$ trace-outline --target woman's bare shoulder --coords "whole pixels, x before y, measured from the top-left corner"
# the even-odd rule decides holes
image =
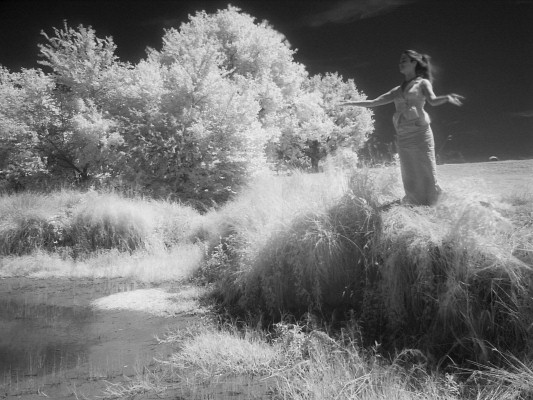
[[[431,81],[425,78],[422,78],[420,82],[421,85],[425,87],[430,87],[431,89],[432,85]]]

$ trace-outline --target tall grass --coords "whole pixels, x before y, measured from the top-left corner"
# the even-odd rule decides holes
[[[211,221],[219,219],[217,226],[223,227],[215,238],[223,245],[213,249],[216,263],[207,266],[216,267],[223,261],[227,269],[219,268],[222,274],[212,279],[218,281],[221,296],[229,306],[235,300],[244,309],[262,309],[272,314],[283,311],[304,312],[310,307],[333,306],[346,302],[351,293],[356,293],[350,282],[356,285],[360,278],[358,269],[351,266],[354,262],[362,265],[371,248],[369,241],[374,224],[379,224],[378,214],[374,210],[378,203],[367,193],[368,200],[349,190],[350,178],[341,174],[331,174],[312,176],[298,173],[288,177],[265,177],[256,181],[236,199],[212,216],[205,216]]]
[[[533,234],[530,227],[533,197],[524,194],[503,198],[499,201],[480,200],[478,194],[452,187],[436,207],[380,206],[400,196],[401,186],[394,167],[345,173],[331,170],[323,174],[259,177],[223,207],[201,215],[191,208],[175,203],[123,197],[113,193],[81,193],[65,191],[46,195],[24,194],[0,197],[0,274],[29,274],[36,276],[136,276],[148,280],[183,279],[195,274],[196,278],[213,284],[215,297],[233,313],[254,317],[268,324],[278,321],[287,312],[299,317],[307,313],[318,315],[331,329],[339,329],[350,318],[356,318],[365,345],[379,341],[389,351],[405,347],[415,347],[423,350],[435,366],[447,360],[486,363],[498,357],[492,348],[518,353],[527,349],[531,342],[529,326],[533,322],[532,301]]]
[[[268,336],[249,327],[242,330],[202,328],[197,332],[192,333],[183,330],[170,332],[162,341],[166,343],[173,343],[179,350],[166,361],[162,362],[166,372],[166,379],[173,382],[180,382],[185,393],[195,394],[201,386],[214,386],[219,382],[245,382],[251,398],[264,398],[268,392],[276,399],[314,399],[318,400],[339,399],[397,400],[426,399],[447,400],[470,399],[482,400],[519,399],[528,394],[532,386],[528,381],[528,370],[520,366],[518,370],[507,372],[491,368],[465,381],[457,375],[432,373],[427,370],[427,358],[418,350],[405,350],[388,359],[382,357],[375,348],[364,350],[353,339],[357,334],[348,330],[337,340],[318,330],[310,330],[301,325],[280,323],[275,325],[274,333]]]
[[[397,346],[418,346],[439,360],[448,357],[456,361],[473,360],[483,363],[494,359],[493,347],[520,352],[526,347],[530,320],[532,266],[515,256],[514,237],[517,233],[512,224],[495,210],[478,203],[469,203],[460,198],[450,197],[434,209],[409,209],[400,207],[385,213],[379,251],[382,259],[379,267],[382,308],[378,312],[386,320],[386,333],[394,338]]]
[[[176,203],[137,198],[127,198],[114,193],[61,191],[48,194],[26,193],[0,197],[0,255],[0,274],[7,275],[55,276],[135,276],[140,279],[153,281],[188,278],[202,263],[205,251],[202,244],[196,242],[194,227],[202,218],[195,209]]]
[[[41,195],[29,192],[22,193],[10,196],[0,195],[0,254],[5,255],[13,254],[17,255],[26,254],[41,248],[51,249],[63,240],[65,218],[75,205],[82,201],[84,196],[80,192],[63,191],[50,195]]]
[[[213,256],[206,266],[218,272],[210,277],[217,282],[216,296],[231,311],[251,315],[262,313],[264,321],[276,321],[287,311],[298,317],[309,311],[324,317],[326,323],[340,326],[350,312],[355,314],[366,343],[380,342],[391,351],[407,346],[423,349],[435,366],[448,361],[463,362],[467,360],[484,363],[498,360],[493,348],[517,352],[525,351],[530,342],[529,325],[532,321],[532,234],[506,215],[509,204],[481,201],[478,195],[451,188],[436,208],[393,206],[384,210],[378,205],[395,196],[399,183],[391,180],[390,171],[372,170],[348,175],[332,173],[314,176],[295,175],[281,179],[266,178],[257,182],[214,216],[224,221],[216,226],[225,227],[218,232],[219,246],[213,246]]]

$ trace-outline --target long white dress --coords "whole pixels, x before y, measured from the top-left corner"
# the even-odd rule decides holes
[[[437,200],[441,190],[437,182],[434,137],[431,129],[429,116],[424,109],[426,100],[421,83],[423,79],[419,77],[407,84],[404,89],[400,86],[393,92],[396,111],[393,117],[393,121],[397,135],[397,146],[400,160],[402,180],[406,195],[403,202],[417,205],[433,205]]]

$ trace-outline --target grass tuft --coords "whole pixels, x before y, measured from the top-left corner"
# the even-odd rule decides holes
[[[3,256],[0,260],[0,274],[4,276],[32,276],[36,277],[69,276],[113,277],[120,276],[133,276],[143,280],[158,282],[170,279],[188,279],[203,262],[205,252],[204,245],[198,242],[193,233],[202,218],[194,209],[177,203],[140,199],[130,199],[111,193],[63,191],[49,194],[25,193],[0,197],[0,252]]]
[[[367,345],[377,341],[390,351],[398,348],[411,347],[422,349],[434,365],[453,360],[460,363],[468,361],[485,363],[495,360],[494,347],[513,352],[523,351],[528,345],[531,306],[532,257],[531,234],[506,214],[510,205],[482,199],[473,192],[450,189],[436,207],[409,207],[398,205],[380,208],[395,193],[388,169],[382,170],[359,170],[352,174],[326,174],[311,176],[296,176],[258,182],[216,215],[224,221],[224,229],[219,231],[218,242],[204,268],[211,268],[211,280],[216,282],[215,294],[230,311],[244,315],[261,312],[265,321],[278,320],[287,312],[299,317],[308,312],[320,315],[329,324],[341,326],[350,312],[354,314]],[[518,205],[530,204],[523,200]]]

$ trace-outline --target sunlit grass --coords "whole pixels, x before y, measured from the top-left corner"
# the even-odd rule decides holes
[[[203,219],[195,209],[172,202],[125,198],[113,193],[63,191],[50,194],[25,193],[0,197],[0,250],[3,256],[0,260],[0,276],[62,277],[111,277],[129,276],[152,282],[187,279],[202,263],[205,253],[204,246],[196,240],[193,228]]]
[[[158,390],[162,377],[171,381],[187,375],[184,385],[194,385],[197,380],[214,382],[228,376],[274,378],[276,398],[291,399],[361,398],[366,399],[518,399],[529,391],[530,364],[523,359],[531,347],[533,259],[533,194],[525,189],[498,193],[479,178],[446,179],[445,195],[435,208],[392,205],[384,209],[380,206],[401,197],[402,189],[397,166],[378,169],[259,177],[227,204],[202,215],[188,207],[170,202],[125,198],[113,193],[87,193],[65,192],[46,195],[26,194],[0,197],[0,276],[112,277],[129,276],[149,282],[195,278],[195,282],[212,284],[216,300],[229,312],[244,316],[259,326],[270,326],[288,311],[296,318],[305,314],[317,319],[316,326],[304,330],[296,325],[274,334],[254,329],[208,329],[192,335],[174,334],[164,340],[175,342],[178,349],[164,364],[165,372],[138,385],[110,387],[110,393]],[[437,372],[444,364],[497,365],[484,374],[482,384]],[[416,362],[406,368],[401,358],[386,358],[368,348],[377,343],[391,354],[406,348],[423,355],[423,366]],[[348,342],[337,336],[350,323],[356,324]],[[512,367],[505,368],[505,352],[517,358]],[[332,337],[318,330],[324,326]]]
[[[270,178],[257,181],[213,217],[221,219],[218,243],[204,268],[213,268],[209,275],[216,285],[216,298],[232,311],[245,315],[262,313],[265,319],[277,319],[286,311],[298,316],[309,311],[325,318],[327,323],[341,322],[351,309],[359,318],[366,343],[382,342],[389,347],[415,346],[424,350],[438,366],[447,360],[488,362],[492,357],[491,346],[514,351],[524,350],[527,345],[532,303],[530,285],[533,275],[531,233],[511,218],[517,205],[531,204],[524,195],[510,203],[502,197],[484,196],[473,187],[448,185],[444,196],[435,208],[394,206],[381,210],[380,205],[395,198],[400,183],[393,167],[384,169],[362,170],[344,173]]]
[[[184,281],[190,278],[203,262],[204,256],[204,249],[202,245],[186,244],[154,253],[142,251],[130,254],[115,250],[103,251],[80,260],[59,254],[41,251],[37,251],[29,255],[1,257],[0,262],[0,276],[6,277],[11,276],[24,276],[36,278],[48,278],[53,277],[66,278],[70,277],[77,278],[104,278],[131,277],[142,281],[155,283],[170,280]]]
[[[201,378],[223,375],[237,375],[246,374],[263,376],[276,366],[279,355],[274,348],[264,341],[257,337],[241,336],[222,331],[207,331],[199,333],[180,342],[180,351],[172,355],[168,361],[174,368],[183,369],[194,369],[196,375]]]
[[[495,369],[469,381],[451,373],[435,373],[428,370],[426,357],[419,350],[406,350],[388,359],[383,358],[375,349],[365,350],[347,337],[337,340],[318,330],[304,330],[302,326],[282,323],[277,325],[274,336],[268,337],[262,332],[249,327],[242,330],[204,327],[199,332],[177,331],[171,332],[162,340],[166,343],[175,343],[179,350],[161,364],[163,369],[159,376],[165,376],[166,381],[177,383],[184,389],[189,388],[191,393],[195,393],[196,387],[203,386],[206,393],[220,381],[244,382],[249,388],[260,382],[265,382],[267,389],[258,386],[251,395],[261,399],[261,393],[272,392],[275,399],[312,399],[317,400],[340,399],[397,400],[425,399],[448,400],[471,399],[481,400],[518,399],[529,392],[523,390],[531,387],[527,380],[527,370],[520,368],[515,374]],[[516,382],[511,385],[505,384],[504,380]]]

